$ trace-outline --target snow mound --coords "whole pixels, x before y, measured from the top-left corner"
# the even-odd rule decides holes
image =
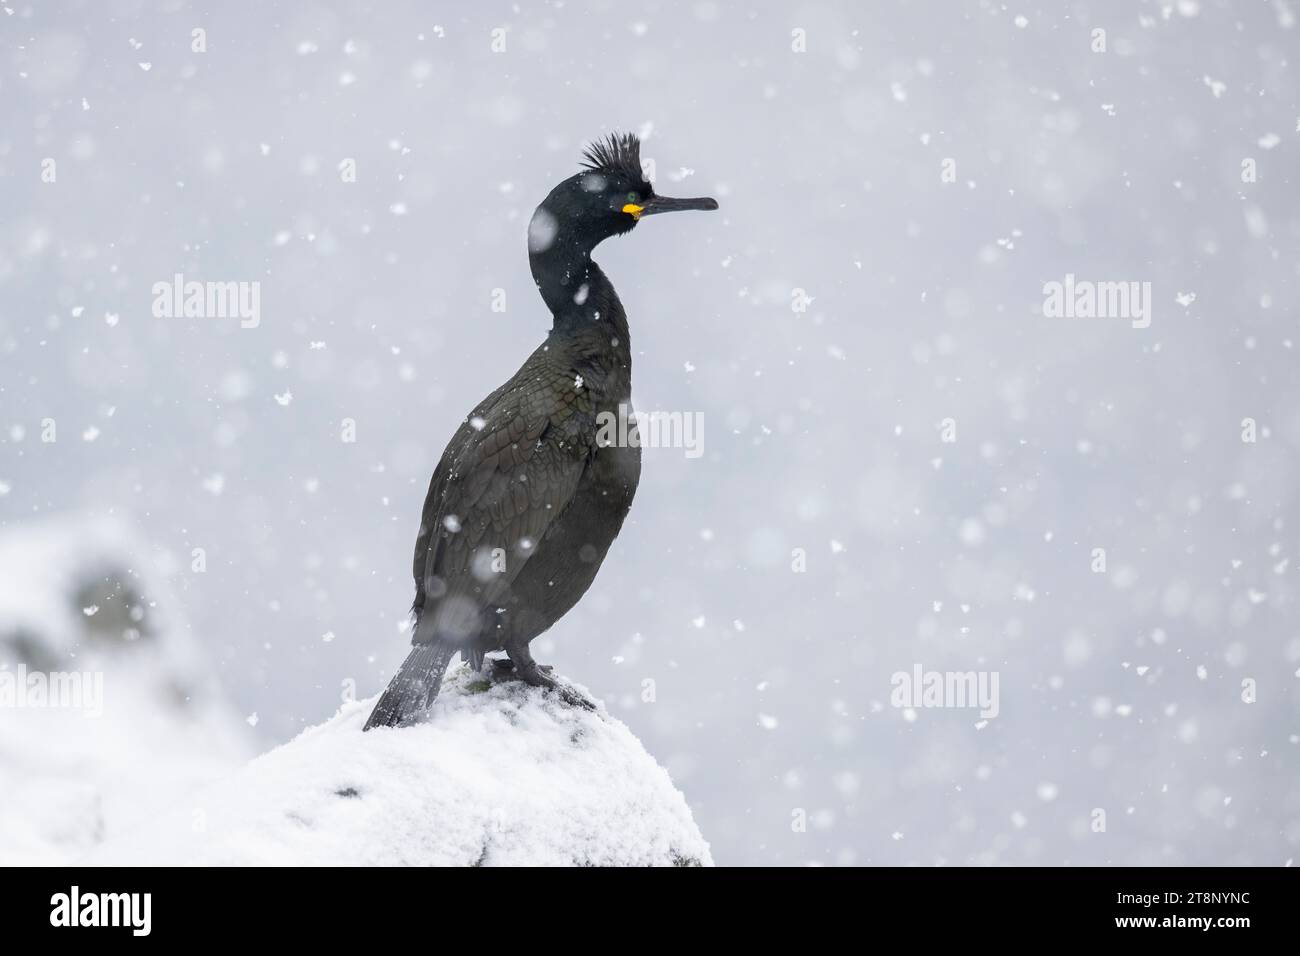
[[[153,669],[156,677],[184,685],[206,683],[207,658],[180,611],[182,603],[170,582],[182,566],[179,556],[151,545],[129,522],[115,517],[74,513],[42,520],[10,524],[0,528],[0,663],[47,671],[69,665],[74,658],[101,668]]]
[[[709,850],[680,791],[627,727],[600,708],[591,711],[564,703],[558,696],[514,681],[493,682],[463,665],[449,673],[429,721],[415,727],[361,731],[375,700],[346,703],[335,717],[258,758],[227,779],[196,795],[192,806],[101,847],[88,862],[100,864],[297,865],[712,865]]]
[[[148,543],[126,520],[72,513],[61,517],[0,528],[0,862],[30,865],[68,864],[97,845],[153,818],[159,807],[172,807],[193,789],[230,773],[254,752],[246,725],[226,701],[183,614],[181,602],[170,582],[181,562],[174,556]],[[56,698],[49,689],[61,685],[73,690]]]

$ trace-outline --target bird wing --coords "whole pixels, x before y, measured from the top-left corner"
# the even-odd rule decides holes
[[[481,614],[500,600],[573,497],[595,447],[593,404],[574,373],[553,367],[535,354],[512,380],[488,397],[457,431],[435,471],[426,499],[414,557],[418,622],[414,641],[419,644],[438,635],[467,638],[481,628]]]

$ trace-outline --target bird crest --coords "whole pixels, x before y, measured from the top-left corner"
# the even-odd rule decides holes
[[[640,140],[636,135],[629,133],[611,133],[605,138],[597,140],[584,149],[582,166],[593,171],[624,175],[633,181],[648,184],[641,166],[640,155]]]

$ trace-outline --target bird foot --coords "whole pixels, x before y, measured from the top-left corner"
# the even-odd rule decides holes
[[[552,675],[553,669],[552,665],[541,665],[531,661],[522,667],[508,659],[492,659],[493,678],[498,681],[511,680],[520,680],[532,686],[555,691],[562,701],[569,705],[589,710],[596,710],[595,704],[577,691],[561,682]]]
[[[494,675],[502,679],[516,679],[527,680],[527,678],[520,675],[514,662],[508,658],[491,658],[490,662],[494,670]],[[533,669],[548,674],[554,670],[552,665],[535,664]]]

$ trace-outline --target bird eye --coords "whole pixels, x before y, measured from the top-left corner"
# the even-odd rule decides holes
[[[638,201],[638,197],[637,193],[633,192],[629,192],[627,195],[627,200],[634,203]]]

